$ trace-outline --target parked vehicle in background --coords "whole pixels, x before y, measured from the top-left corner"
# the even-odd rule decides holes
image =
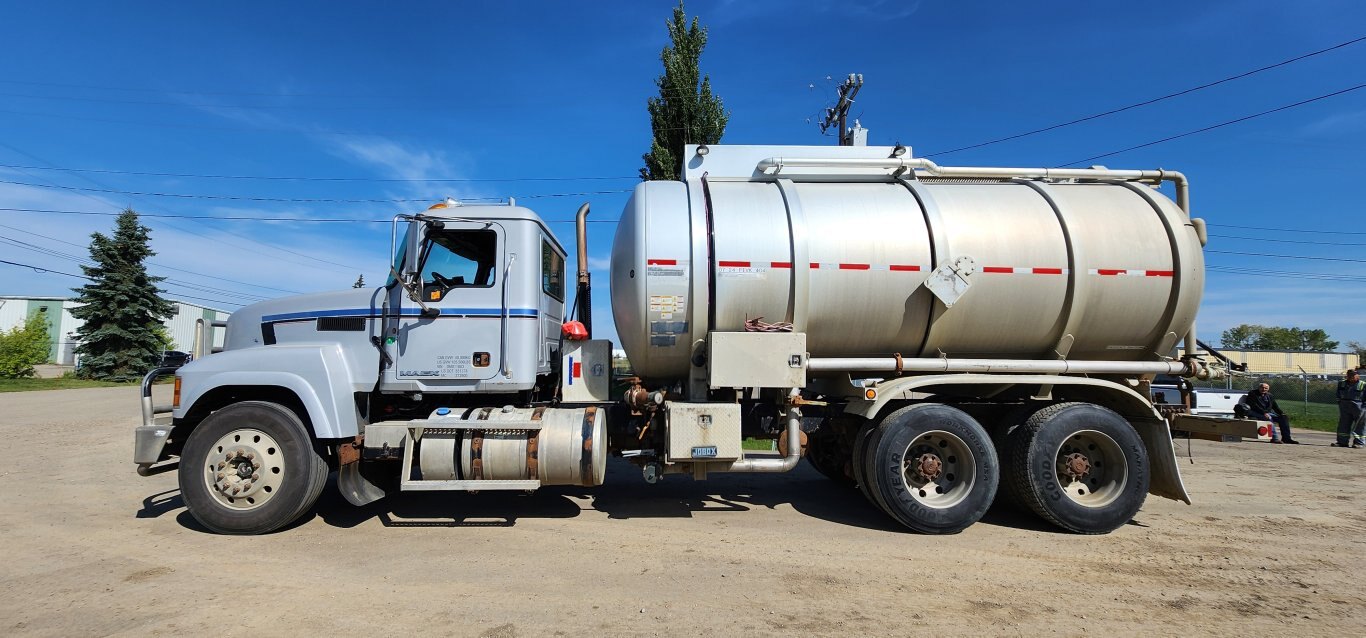
[[[158,367],[167,368],[178,368],[188,363],[192,360],[191,354],[186,352],[173,350],[167,350],[162,352],[161,358]]]

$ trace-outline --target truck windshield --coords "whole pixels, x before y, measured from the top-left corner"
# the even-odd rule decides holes
[[[424,246],[421,273],[423,284],[438,284],[446,288],[461,287],[491,287],[494,283],[497,252],[497,233],[492,230],[449,230],[433,235],[428,243]]]

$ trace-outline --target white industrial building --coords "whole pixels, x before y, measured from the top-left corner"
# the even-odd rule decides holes
[[[48,362],[63,365],[75,365],[75,349],[78,344],[76,331],[84,322],[71,315],[70,310],[81,305],[73,299],[61,297],[36,297],[0,296],[0,331],[6,331],[22,324],[28,316],[36,312],[46,315],[51,345]],[[164,323],[173,342],[173,349],[191,351],[194,342],[197,320],[203,319],[207,322],[227,320],[229,312],[186,302],[170,300],[175,308],[175,314]],[[216,330],[214,347],[222,347],[224,330]]]

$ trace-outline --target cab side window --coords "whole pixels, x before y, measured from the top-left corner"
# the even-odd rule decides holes
[[[444,230],[433,235],[425,246],[422,260],[421,275],[424,287],[433,285],[447,289],[461,287],[491,287],[495,284],[497,255],[497,233],[492,230]]]
[[[543,291],[558,301],[564,301],[564,258],[554,250],[548,241],[542,240],[542,269]]]

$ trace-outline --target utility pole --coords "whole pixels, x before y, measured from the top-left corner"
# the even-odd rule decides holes
[[[856,96],[863,84],[863,76],[859,74],[849,74],[846,79],[838,88],[839,98],[836,105],[826,109],[825,117],[820,126],[822,133],[826,133],[831,126],[838,126],[839,146],[866,145],[866,130],[856,124],[857,130],[851,130],[846,128],[848,113]],[[862,144],[856,144],[855,136],[862,137]]]

